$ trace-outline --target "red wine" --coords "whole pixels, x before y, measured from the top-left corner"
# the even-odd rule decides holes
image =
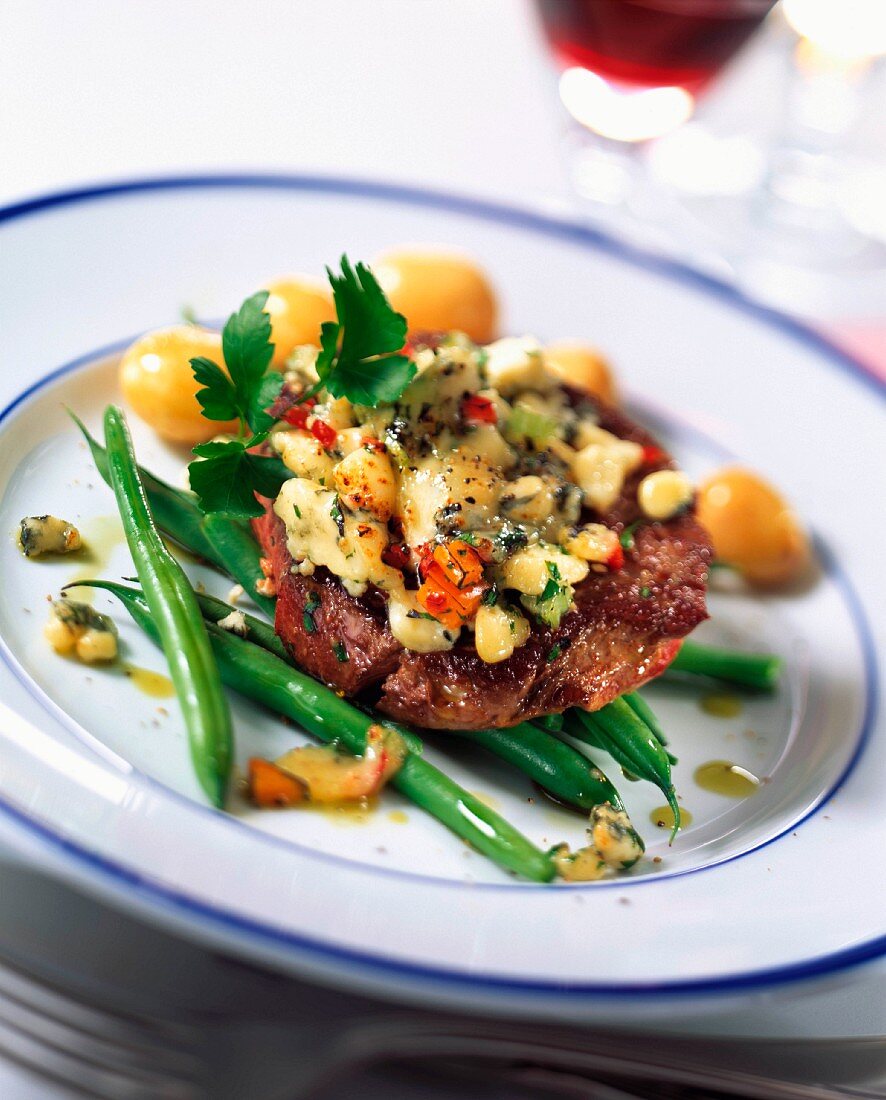
[[[580,66],[612,80],[649,87],[676,85],[696,94],[749,39],[776,0],[537,0],[545,31],[557,59],[565,67]]]

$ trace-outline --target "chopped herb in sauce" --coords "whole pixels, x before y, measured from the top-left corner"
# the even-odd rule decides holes
[[[342,513],[338,496],[336,495],[333,499],[332,505],[330,509],[330,515],[336,524],[340,537],[344,537],[345,530],[344,523],[344,518]]]
[[[483,604],[489,606],[495,606],[499,599],[500,594],[496,585],[493,583],[484,595],[482,601]]]
[[[311,591],[308,595],[305,605],[302,618],[304,629],[309,633],[316,633],[317,627],[314,618],[314,613],[320,606],[321,602],[319,596],[315,591]]]
[[[506,521],[494,538],[495,545],[507,556],[528,543],[528,537],[526,531],[521,527]]]
[[[634,533],[643,521],[637,520],[625,527],[620,536],[619,541],[622,549],[627,550],[633,549],[634,543]]]
[[[553,561],[547,561],[546,565],[549,578],[539,598],[539,602],[545,602],[554,598],[559,595],[562,589],[561,580],[561,575],[558,566]]]
[[[338,662],[341,663],[346,663],[350,660],[346,648],[342,642],[338,641],[333,644],[332,648]]]

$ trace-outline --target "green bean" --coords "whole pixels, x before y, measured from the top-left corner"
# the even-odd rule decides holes
[[[193,764],[201,786],[215,805],[223,805],[232,756],[232,730],[229,710],[200,609],[187,577],[164,544],[154,524],[143,483],[140,478],[129,432],[122,411],[111,405],[105,410],[104,423],[109,475],[129,548],[165,654],[185,721]]]
[[[587,760],[582,754],[550,735],[525,723],[510,729],[477,731],[448,730],[446,734],[477,743],[490,752],[522,771],[557,799],[578,808],[590,810],[593,806],[608,802],[618,811],[624,808],[617,791],[601,770]],[[248,639],[291,664],[290,658],[281,640],[267,623],[244,613]],[[197,594],[197,599],[206,620],[215,624],[236,609],[223,601],[205,594]],[[76,587],[91,587],[105,590],[123,599],[140,595],[140,591],[108,580],[80,580]],[[386,718],[375,718],[384,725],[397,731],[412,749],[420,754],[424,746],[411,730]]]
[[[768,691],[773,690],[779,682],[782,666],[781,659],[774,655],[739,652],[705,645],[689,641],[684,641],[677,655],[667,670],[710,677],[738,685]]]
[[[557,799],[581,809],[590,810],[595,806],[608,802],[617,810],[625,809],[618,792],[604,774],[579,752],[550,734],[527,722],[507,729],[489,729],[476,731],[458,730],[446,730],[446,736],[456,736],[462,740],[478,744],[517,767]]]
[[[625,693],[622,697],[635,713],[649,728],[655,736],[661,746],[665,749],[669,761],[672,766],[678,763],[677,757],[667,749],[668,741],[659,720],[646,700],[637,692]]]
[[[663,792],[674,816],[672,840],[680,826],[680,811],[671,777],[669,760],[664,749],[659,743],[655,735],[624,700],[620,697],[598,711],[588,712],[574,707],[568,714],[566,729],[569,734],[608,752],[618,764],[632,774],[652,782]]]
[[[213,549],[202,530],[203,514],[194,497],[182,490],[176,489],[139,466],[138,470],[157,526],[174,541],[192,553],[223,570],[225,566],[215,557]],[[69,414],[81,432],[91,452],[94,463],[100,475],[107,484],[111,485],[107,453],[98,441],[93,438],[81,420],[69,409]]]
[[[323,742],[337,742],[357,755],[365,751],[367,733],[374,720],[330,689],[255,644],[209,624],[209,638],[223,681],[234,690],[288,717]],[[421,741],[407,730],[408,756],[390,783],[404,795],[497,864],[534,881],[547,882],[555,876],[555,868],[550,856],[536,847],[504,819],[420,756]],[[103,582],[103,587],[117,595],[138,625],[155,641],[159,636],[143,595],[131,589]],[[395,723],[384,722],[389,728],[400,729]]]
[[[276,603],[274,598],[263,594],[257,587],[266,579],[260,565],[262,555],[259,545],[248,528],[221,514],[209,514],[204,517],[202,525],[203,532],[218,560],[224,561],[224,570],[243,586],[252,599],[273,621]]]
[[[559,713],[554,713],[540,716],[532,720],[533,724],[550,733],[557,733],[561,731],[563,727],[563,715]]]
[[[255,589],[264,577],[259,565],[261,552],[247,524],[230,518],[206,517],[191,494],[171,486],[140,466],[139,471],[156,524],[173,541],[240,583],[256,604],[273,619],[275,602]],[[105,450],[91,435],[77,415],[70,413],[88,445],[99,474],[110,485],[107,454]]]

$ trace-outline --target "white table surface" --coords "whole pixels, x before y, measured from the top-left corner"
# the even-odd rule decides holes
[[[310,170],[396,180],[557,207],[570,205],[550,70],[529,3],[516,0],[142,0],[4,0],[0,7],[0,204],[48,190],[109,178],[218,169]],[[828,1034],[829,1017],[842,1034],[870,1034],[883,1026],[885,969],[870,970],[859,993],[839,989],[752,1008],[760,1023],[783,1035]],[[27,1076],[0,1063],[0,1095],[7,1100],[41,1100],[57,1095]],[[712,1032],[754,1034],[747,1014],[710,1021]],[[840,320],[841,307],[836,296],[833,321]]]

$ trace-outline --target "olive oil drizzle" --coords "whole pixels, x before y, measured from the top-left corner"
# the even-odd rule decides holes
[[[153,698],[169,698],[175,695],[175,688],[170,678],[164,674],[128,663],[122,665],[125,676],[129,678],[136,688],[146,695]]]
[[[106,571],[115,549],[125,543],[125,537],[118,515],[95,517],[86,521],[81,529],[83,540],[83,548],[76,554],[77,568],[68,583],[74,585],[82,580],[95,578]],[[91,603],[94,597],[94,590],[84,588],[76,593],[75,598],[81,603]]]
[[[760,786],[760,779],[742,766],[725,760],[713,760],[698,767],[694,774],[695,783],[703,789],[722,796],[739,799],[748,797],[756,793]]]
[[[712,716],[725,719],[737,717],[743,712],[743,701],[740,696],[734,693],[717,691],[705,694],[699,698],[698,703],[701,710]]]
[[[665,805],[656,808],[650,812],[649,819],[656,827],[669,830],[673,830],[674,826],[674,816],[673,811],[670,806]],[[681,818],[680,831],[684,830],[693,821],[693,815],[687,810],[681,806]]]

